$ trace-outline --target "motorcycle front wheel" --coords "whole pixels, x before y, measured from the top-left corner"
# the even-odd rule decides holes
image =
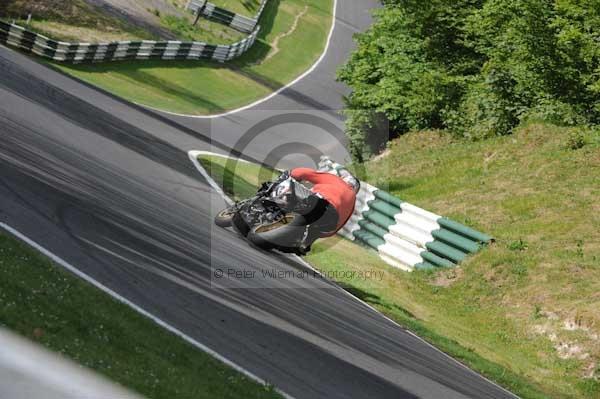
[[[215,216],[214,221],[217,226],[225,228],[233,226],[232,225],[232,220],[235,214],[235,212],[234,208],[227,208],[221,211]]]

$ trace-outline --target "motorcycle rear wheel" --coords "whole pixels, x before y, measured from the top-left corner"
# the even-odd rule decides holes
[[[217,226],[225,228],[233,226],[232,225],[232,220],[235,214],[235,210],[232,208],[227,208],[223,210],[222,210],[215,216],[214,221]]]
[[[295,248],[300,242],[304,234],[305,228],[304,226],[295,225],[292,223],[298,215],[288,214],[284,218],[272,223],[258,225],[253,227],[249,232],[247,236],[248,240],[257,246],[264,249],[284,249]]]

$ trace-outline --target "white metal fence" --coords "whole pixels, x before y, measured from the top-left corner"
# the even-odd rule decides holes
[[[107,380],[55,354],[48,351],[5,330],[0,329],[0,398],[13,399],[30,399],[34,398],[55,399],[118,399],[142,399],[141,397],[113,384]]]
[[[254,17],[250,17],[235,13],[205,0],[189,0],[186,9],[195,14],[200,13],[200,15],[208,19],[216,21],[242,32],[248,33],[254,31],[256,27],[268,0],[262,0],[258,12]]]

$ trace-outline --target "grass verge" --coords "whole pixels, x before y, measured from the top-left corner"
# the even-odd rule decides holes
[[[102,374],[128,388],[138,392],[150,399],[198,398],[281,398],[272,387],[266,387],[252,381],[208,355],[200,351],[94,287],[73,276],[21,242],[0,231],[0,326],[8,328],[74,360],[78,363]]]
[[[24,20],[20,20],[16,21],[17,24],[27,28],[29,30],[38,33],[55,40],[75,43],[82,42],[94,43],[100,41],[108,42],[112,41],[131,40],[157,40],[158,37],[142,29],[137,29],[130,27],[119,26],[104,31],[100,31],[95,27],[73,25],[72,23],[67,23],[59,21],[38,19],[32,19],[29,24]]]
[[[468,259],[458,268],[427,272],[403,273],[384,264],[374,252],[343,239],[335,238],[317,241],[306,260],[322,271],[357,270],[381,270],[385,272],[383,280],[338,280],[346,289],[450,355],[524,398],[600,398],[600,313],[600,233],[598,216],[600,191],[600,135],[596,132],[531,124],[511,136],[477,142],[456,141],[447,135],[434,132],[412,133],[395,140],[385,156],[365,166],[371,183],[384,185],[405,200],[471,225],[496,237],[496,243]],[[251,194],[259,181],[269,174],[256,165],[239,163],[234,171],[223,159],[204,157],[201,161],[218,182],[233,181],[233,197],[242,197]]]
[[[418,317],[429,320],[435,315],[436,332],[449,337],[540,385],[549,397],[600,398],[600,257],[600,132],[581,128],[564,128],[541,124],[529,124],[518,129],[513,135],[475,142],[466,142],[440,132],[414,132],[392,142],[386,156],[367,165],[369,180],[376,185],[387,183],[393,193],[410,202],[471,225],[494,236],[498,240],[490,248],[472,257],[460,268],[431,275],[408,276],[395,295],[402,305]],[[422,298],[428,299],[424,310]]]
[[[136,103],[172,112],[196,115],[204,115],[223,112],[243,106],[264,97],[291,81],[309,68],[323,52],[332,21],[333,0],[270,0],[267,5],[259,22],[262,28],[256,43],[246,54],[232,62],[222,64],[205,61],[142,61],[83,65],[68,65],[56,64],[57,68]]]

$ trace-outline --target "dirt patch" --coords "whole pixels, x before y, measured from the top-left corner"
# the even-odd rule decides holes
[[[170,1],[165,0],[16,0],[0,1],[0,16],[10,19],[25,19],[30,12],[34,22],[43,23],[39,27],[43,33],[56,33],[59,39],[72,38],[80,28],[80,33],[85,35],[85,39],[79,39],[92,42],[129,39],[154,39],[177,40],[176,34],[161,25],[161,16],[172,15],[192,20],[193,16],[184,9],[185,4],[183,0]],[[47,23],[54,23],[54,28],[67,26],[71,27],[70,32],[61,32],[61,29],[46,28]],[[96,37],[92,36],[96,29]]]
[[[10,0],[0,2],[0,16],[12,19],[18,19],[25,18],[30,12],[34,19],[48,20],[60,22],[71,21],[76,21],[78,26],[94,27],[108,22],[108,18],[102,15],[100,11],[88,3],[84,0],[72,0],[68,1],[58,0]]]
[[[386,157],[391,154],[391,150],[389,149],[390,148],[386,149],[379,154],[372,158],[372,161],[377,161],[382,159]]]
[[[160,15],[174,15],[180,17],[190,17],[190,14],[181,8],[177,7],[172,3],[162,0],[146,0],[142,1],[136,0],[85,0],[90,4],[100,9],[105,13],[113,17],[121,19],[126,23],[135,26],[136,28],[148,31],[162,39],[177,40],[177,36],[161,25]]]
[[[70,42],[87,42],[89,43],[101,41],[105,42],[127,40],[142,40],[147,39],[150,37],[129,32],[125,32],[109,27],[105,27],[105,31],[99,33],[98,29],[85,27],[68,25],[55,22],[45,22],[41,25],[34,20],[29,27],[49,37]]]
[[[459,266],[454,268],[446,270],[439,272],[431,282],[432,285],[440,287],[448,287],[455,283],[461,279],[464,273],[463,268]]]

